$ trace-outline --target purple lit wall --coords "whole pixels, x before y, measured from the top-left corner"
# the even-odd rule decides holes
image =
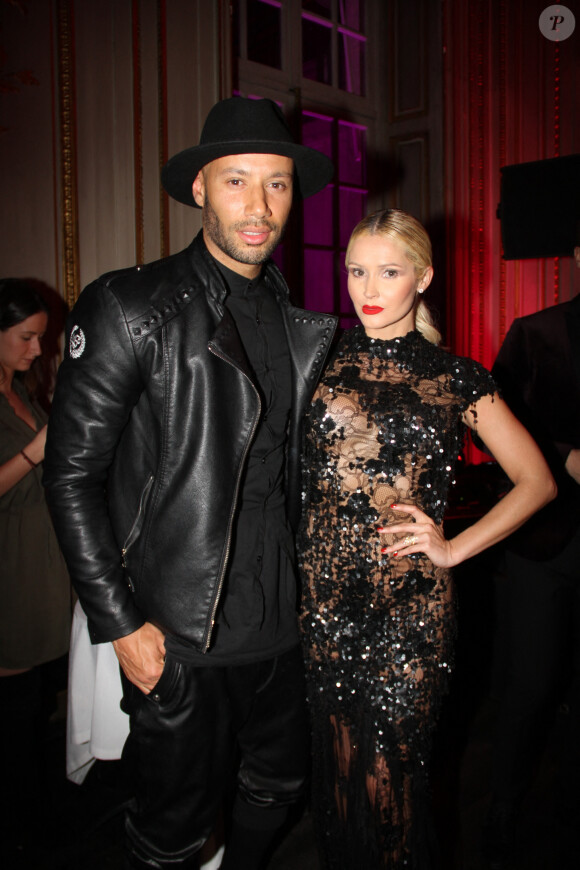
[[[344,253],[352,229],[365,214],[367,205],[367,129],[364,125],[348,122],[330,107],[327,111],[314,111],[304,108],[299,113],[299,132],[302,143],[327,155],[335,165],[334,181],[322,191],[304,202],[302,219],[302,264],[288,262],[289,251],[286,245],[279,246],[273,258],[283,271],[294,275],[293,288],[297,300],[315,311],[339,313],[343,325],[352,325],[354,314],[346,288]],[[337,5],[331,0],[304,0],[299,4],[301,76],[305,79],[325,86],[336,95],[342,91],[361,98],[366,94],[367,37],[365,33],[365,0],[343,0]],[[288,68],[283,28],[288,6],[277,0],[246,0],[246,4],[234,4],[234,53],[246,56],[248,61],[271,68],[273,77]],[[292,104],[284,105],[279,100],[282,110],[291,115]],[[246,95],[257,98],[261,96],[258,86],[255,91]]]
[[[340,314],[343,325],[348,326],[354,322],[354,313],[346,288],[346,271],[344,267],[344,254],[352,229],[366,213],[367,194],[366,179],[366,129],[362,126],[305,111],[303,115],[302,143],[321,151],[333,159],[336,167],[335,182],[304,203],[304,302],[306,307]]]

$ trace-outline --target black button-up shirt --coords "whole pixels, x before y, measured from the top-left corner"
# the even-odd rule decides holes
[[[182,660],[205,666],[252,662],[280,654],[298,643],[296,612],[296,583],[293,554],[293,538],[286,519],[284,484],[285,449],[291,400],[291,381],[290,358],[281,310],[275,297],[265,286],[260,277],[250,280],[217,263],[229,289],[225,304],[236,324],[261,399],[261,417],[249,452],[241,485],[228,568],[210,650],[205,654],[199,654],[175,638],[167,638],[166,645],[173,655]]]

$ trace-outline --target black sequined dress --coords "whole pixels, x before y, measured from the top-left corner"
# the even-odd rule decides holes
[[[393,542],[393,536],[377,534],[380,525],[410,518],[389,508],[391,504],[415,504],[441,524],[448,490],[465,431],[462,416],[479,398],[496,390],[490,374],[475,361],[449,355],[416,332],[391,340],[372,340],[358,327],[345,334],[315,394],[306,421],[304,456],[304,517],[299,536],[299,552],[303,583],[302,619],[313,727],[313,811],[326,870],[373,870],[377,868],[427,870],[434,866],[426,766],[429,758],[432,731],[449,676],[454,635],[454,608],[449,574],[420,553],[397,559],[381,555],[381,547]]]

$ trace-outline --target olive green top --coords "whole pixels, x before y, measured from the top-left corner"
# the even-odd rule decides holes
[[[47,508],[42,483],[42,463],[0,497],[0,667],[12,669],[28,668],[58,658],[68,651],[71,617],[71,593],[68,575]],[[0,394],[0,466],[28,445],[36,433],[14,411],[4,395]],[[15,378],[13,388],[29,408],[39,430],[48,419],[40,406],[30,400],[22,384]]]

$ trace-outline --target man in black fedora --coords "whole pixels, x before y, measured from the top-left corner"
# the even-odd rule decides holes
[[[297,628],[292,529],[299,512],[297,469],[300,418],[319,376],[335,327],[335,318],[295,309],[289,302],[287,285],[269,257],[283,235],[294,193],[309,197],[329,183],[333,166],[323,154],[295,143],[276,104],[237,97],[220,102],[209,112],[199,144],[174,156],[162,170],[165,191],[181,202],[202,209],[203,229],[186,250],[152,264],[108,273],[83,290],[69,320],[67,354],[59,373],[46,451],[45,484],[60,541],[95,644],[112,640],[123,671],[124,705],[132,727],[124,752],[136,774],[135,796],[127,815],[127,866],[139,868],[196,868],[198,852],[211,831],[227,788],[235,780],[237,788],[223,868],[258,870],[291,805],[302,796],[308,767],[307,723]]]

